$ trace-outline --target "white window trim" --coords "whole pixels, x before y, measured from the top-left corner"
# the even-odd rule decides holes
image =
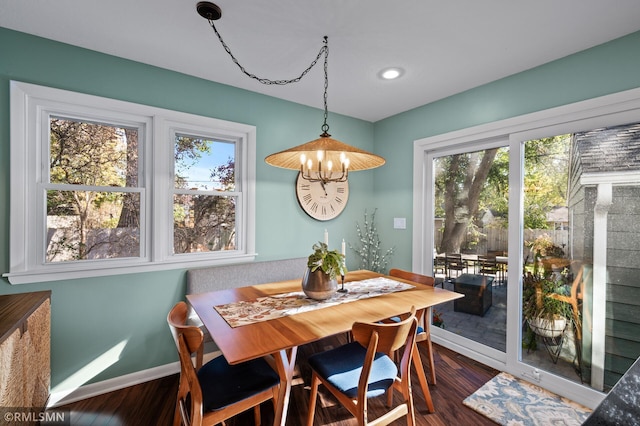
[[[508,138],[510,149],[510,169],[509,247],[522,247],[521,229],[523,220],[521,211],[522,197],[519,177],[522,173],[520,154],[523,141],[554,135],[638,122],[640,115],[640,88],[639,88],[481,125],[414,141],[413,158],[413,219],[412,270],[427,274],[431,269],[433,246],[432,215],[429,208],[429,199],[432,195],[428,185],[428,163],[429,153],[438,150],[461,148],[465,146],[475,146],[490,140]],[[507,306],[507,349],[506,358],[470,341],[465,342],[461,339],[450,340],[441,329],[432,330],[433,341],[492,367],[535,382],[536,374],[530,366],[519,361],[520,344],[518,332],[520,291],[509,291]],[[603,393],[551,374],[544,373],[539,385],[589,407],[595,407],[604,397]],[[520,250],[511,250],[509,254],[508,283],[520,283],[519,267],[522,263]]]
[[[138,104],[15,81],[10,82],[11,193],[10,198],[10,272],[2,274],[13,284],[61,280],[174,269],[251,261],[255,258],[255,204],[256,130],[253,126]],[[146,243],[140,258],[115,259],[47,264],[39,260],[40,249],[35,241],[43,242],[41,221],[42,205],[38,206],[37,196],[43,158],[41,138],[48,128],[48,111],[60,114],[66,112],[100,120],[110,119],[144,128],[140,143],[144,165],[141,210],[148,212],[141,217],[141,237]],[[192,133],[233,138],[239,145],[236,162],[241,188],[237,212],[238,249],[233,251],[172,255],[171,230],[173,226],[171,189],[173,185],[173,140],[167,137],[172,129],[184,129]]]

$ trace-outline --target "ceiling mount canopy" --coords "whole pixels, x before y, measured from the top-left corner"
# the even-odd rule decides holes
[[[300,171],[302,178],[312,182],[321,182],[325,184],[329,182],[343,182],[347,180],[349,171],[367,170],[381,166],[385,163],[384,158],[344,143],[331,137],[327,121],[328,115],[327,93],[328,89],[328,37],[324,35],[323,44],[315,59],[311,63],[298,77],[288,80],[273,80],[260,78],[250,73],[240,64],[231,51],[216,28],[214,21],[219,20],[222,14],[220,7],[210,2],[203,1],[196,4],[197,13],[207,20],[219,39],[225,50],[244,74],[260,83],[270,85],[284,85],[299,82],[317,63],[324,54],[324,119],[321,129],[320,138],[270,155],[265,158],[265,162],[273,166]]]
[[[220,19],[222,15],[221,8],[215,4],[210,2],[203,1],[196,4],[196,9],[199,15],[208,20],[212,21]]]

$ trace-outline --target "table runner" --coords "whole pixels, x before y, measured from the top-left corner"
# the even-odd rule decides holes
[[[383,277],[379,277],[370,279],[345,283],[345,288],[349,291],[345,293],[337,292],[328,299],[319,301],[307,297],[302,291],[283,294],[275,296],[262,297],[252,301],[242,301],[216,306],[214,308],[232,328],[269,320],[350,302],[414,288],[412,285],[396,281]]]

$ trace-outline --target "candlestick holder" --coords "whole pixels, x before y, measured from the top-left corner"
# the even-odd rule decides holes
[[[341,288],[337,290],[338,292],[343,293],[347,293],[348,291],[348,289],[345,289],[344,286],[344,280],[345,276],[343,275],[341,275]]]

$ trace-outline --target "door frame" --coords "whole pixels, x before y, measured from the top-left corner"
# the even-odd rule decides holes
[[[413,151],[413,218],[412,267],[415,272],[429,273],[433,266],[433,195],[432,186],[433,180],[431,163],[434,155],[483,149],[493,146],[509,146],[510,153],[509,180],[509,247],[523,247],[523,195],[521,189],[523,170],[523,142],[540,137],[637,122],[640,115],[640,88],[618,93],[451,132],[415,140]],[[539,370],[520,361],[522,353],[520,320],[522,291],[520,268],[522,264],[522,250],[509,250],[508,265],[508,281],[506,354],[461,337],[433,327],[433,341],[498,370],[505,371],[594,409],[606,395],[592,388],[544,371]]]

